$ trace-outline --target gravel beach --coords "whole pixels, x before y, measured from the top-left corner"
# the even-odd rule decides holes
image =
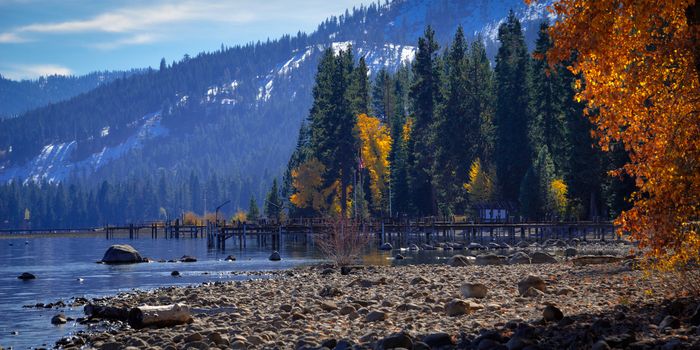
[[[124,307],[181,303],[193,309],[193,323],[165,328],[132,329],[126,323],[110,322],[108,331],[98,331],[104,322],[92,331],[58,341],[59,346],[107,349],[142,348],[168,349],[211,348],[348,349],[352,348],[477,349],[631,348],[636,349],[658,348],[669,349],[700,348],[699,305],[697,300],[664,300],[668,288],[661,279],[647,278],[623,262],[579,266],[562,260],[557,263],[474,266],[424,265],[394,267],[390,266],[359,266],[343,276],[339,269],[317,266],[270,273],[264,278],[240,282],[217,282],[189,287],[170,287],[144,292],[129,293],[98,301],[106,305]]]

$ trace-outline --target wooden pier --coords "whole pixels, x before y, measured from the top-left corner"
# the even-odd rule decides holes
[[[417,219],[383,219],[369,220],[359,223],[361,230],[374,235],[379,242],[394,242],[403,246],[413,243],[450,242],[460,241],[466,243],[477,242],[483,244],[490,242],[503,242],[512,244],[522,240],[543,242],[548,239],[564,239],[597,240],[616,239],[615,228],[611,222],[580,221],[574,222],[473,222],[458,218],[442,218],[430,217]],[[115,234],[126,235],[131,239],[139,238],[148,233],[152,239],[206,238],[209,248],[225,249],[227,241],[244,248],[248,239],[255,238],[259,244],[272,243],[272,247],[278,247],[283,235],[293,235],[312,236],[330,231],[335,223],[333,219],[313,218],[297,218],[278,222],[263,219],[252,223],[244,222],[226,223],[222,221],[217,223],[211,222],[201,225],[181,224],[179,219],[168,221],[158,221],[120,226],[107,226],[100,228],[80,229],[81,232],[89,231],[96,232],[102,231],[107,239],[113,238]],[[26,233],[78,232],[70,229],[51,229],[45,230],[35,229],[30,232],[26,230],[0,230],[1,233],[28,234]]]

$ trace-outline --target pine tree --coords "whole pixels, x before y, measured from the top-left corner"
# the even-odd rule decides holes
[[[368,75],[368,69],[365,62],[364,56],[359,58],[358,66],[353,69],[351,74],[351,82],[347,92],[350,103],[351,112],[355,116],[362,114],[369,114],[370,90],[370,85]]]
[[[537,149],[546,145],[550,152],[557,173],[561,174],[565,169],[569,147],[566,133],[565,98],[569,95],[563,92],[567,89],[562,78],[565,69],[561,64],[551,68],[546,58],[547,51],[553,46],[548,33],[549,26],[545,21],[540,26],[532,67],[532,120],[529,128],[532,148],[536,154]]]
[[[279,221],[281,217],[282,207],[283,205],[278,186],[277,179],[274,179],[270,190],[267,195],[265,205],[264,203],[264,208],[266,216],[272,219]]]
[[[469,138],[475,145],[473,157],[478,157],[486,168],[493,168],[489,163],[493,158],[495,142],[494,115],[495,111],[495,86],[494,75],[481,37],[479,35],[471,45],[469,53],[469,63],[467,67],[468,108],[470,121],[466,124],[469,125]]]
[[[501,43],[496,58],[497,99],[495,120],[496,132],[495,156],[498,179],[505,200],[517,200],[521,182],[530,163],[530,152],[528,137],[530,89],[529,84],[529,58],[520,23],[511,10],[506,22],[499,27],[498,38]]]
[[[408,181],[411,199],[416,215],[432,215],[437,213],[436,195],[431,172],[434,161],[435,148],[433,142],[433,125],[436,106],[439,101],[440,87],[440,77],[439,66],[437,62],[437,54],[439,47],[435,39],[435,33],[428,25],[423,37],[419,38],[418,47],[413,65],[414,81],[409,92],[413,108],[414,121],[410,137],[407,143],[408,151],[407,167],[408,171]]]
[[[446,215],[464,211],[465,194],[462,189],[462,185],[466,179],[468,170],[466,166],[474,156],[474,142],[479,134],[479,118],[469,115],[467,74],[468,60],[466,56],[467,46],[461,25],[457,30],[452,44],[447,51],[444,63],[444,74],[446,78],[445,97],[438,108],[437,117],[435,122],[436,136],[434,141],[436,153],[435,160],[432,171],[434,177],[433,182],[436,188],[438,207],[441,214]]]
[[[557,205],[551,189],[552,182],[555,180],[554,167],[550,154],[546,146],[539,149],[536,158],[527,171],[520,184],[519,199],[521,207],[521,213],[527,218],[533,220],[540,220],[549,218],[556,210]]]
[[[246,220],[249,221],[253,222],[257,220],[260,216],[260,212],[256,201],[254,196],[251,196],[250,198]]]

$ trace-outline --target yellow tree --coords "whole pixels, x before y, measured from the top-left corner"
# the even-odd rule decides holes
[[[365,114],[359,114],[356,127],[361,146],[360,153],[363,163],[369,174],[370,180],[370,189],[374,211],[381,212],[388,208],[388,186],[390,178],[390,170],[388,158],[392,145],[392,140],[388,128],[380,122],[378,118],[372,117]]]
[[[290,202],[299,208],[312,208],[317,211],[321,211],[327,207],[325,196],[325,192],[323,188],[323,175],[325,172],[325,167],[317,158],[311,158],[302,164],[297,168],[292,170],[292,183],[294,191],[290,198]]]
[[[698,260],[700,249],[698,222],[700,218],[700,78],[698,71],[700,60],[700,5],[694,0],[556,0],[550,8],[559,18],[549,31],[555,46],[547,53],[551,64],[570,60],[572,51],[576,53],[569,69],[576,74],[581,74],[585,83],[577,83],[579,92],[576,98],[587,102],[586,113],[594,123],[601,148],[607,151],[613,144],[622,143],[631,160],[615,173],[625,172],[636,180],[636,191],[632,196],[634,207],[616,219],[622,229],[639,242],[641,248],[667,268],[681,267]]]
[[[474,204],[487,202],[492,199],[494,188],[493,183],[494,179],[493,174],[491,174],[484,169],[479,158],[477,158],[471,163],[469,174],[469,181],[463,185],[469,196],[469,200]]]

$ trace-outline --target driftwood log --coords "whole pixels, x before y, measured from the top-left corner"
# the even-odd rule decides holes
[[[112,320],[127,321],[129,314],[129,308],[121,308],[109,306],[89,304],[84,307],[84,313],[91,318],[103,319]]]
[[[583,256],[577,257],[572,259],[573,264],[577,266],[589,265],[600,264],[614,263],[619,262],[623,260],[622,258],[608,255],[597,256],[593,256],[589,255],[590,256]]]
[[[181,304],[171,304],[173,305],[155,306],[140,306],[131,309],[128,315],[128,324],[134,328],[140,328],[152,326],[155,327],[165,327],[188,323],[192,321],[192,317],[188,306]]]

